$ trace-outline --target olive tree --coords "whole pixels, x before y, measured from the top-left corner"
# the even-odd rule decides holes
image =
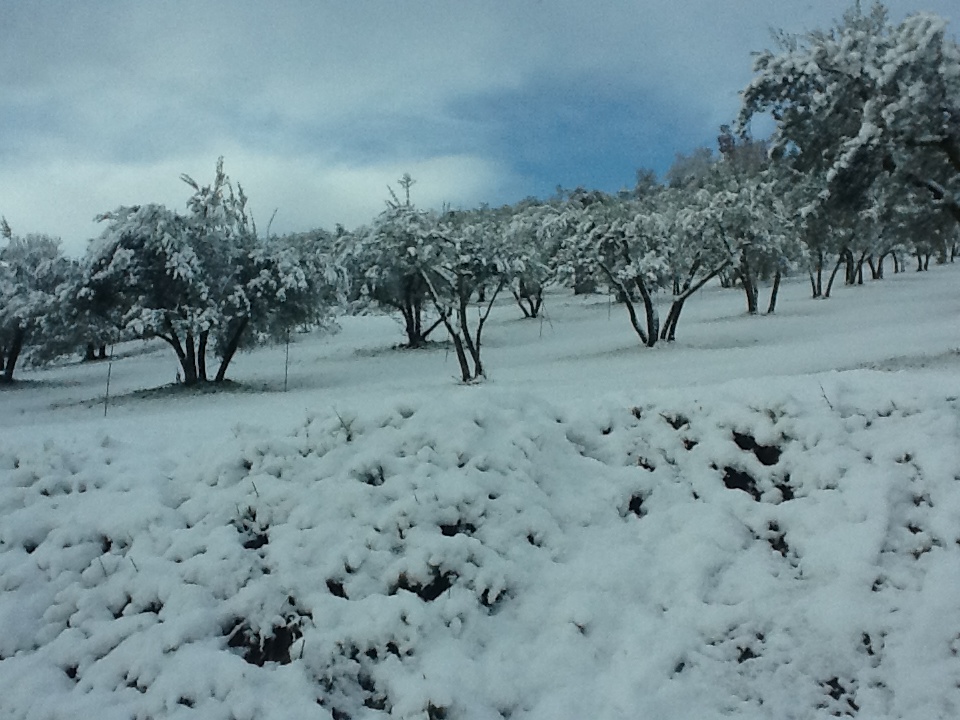
[[[224,381],[229,364],[240,348],[277,339],[296,326],[321,321],[337,302],[337,272],[329,257],[302,255],[296,245],[274,238],[261,238],[247,211],[247,199],[239,183],[236,188],[223,171],[222,157],[218,162],[214,182],[203,187],[188,176],[181,177],[194,191],[183,215],[156,204],[119,208],[100,217],[108,227],[87,249],[81,300],[115,316],[118,328],[142,338],[158,337],[170,345],[177,357],[185,385],[208,381],[207,354],[211,351],[220,361],[213,381]]]

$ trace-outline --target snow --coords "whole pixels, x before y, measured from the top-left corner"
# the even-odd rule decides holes
[[[710,287],[688,301],[675,345],[640,348],[622,308],[604,298],[548,293],[545,320],[524,321],[510,299],[497,303],[485,333],[484,362],[492,377],[483,385],[458,385],[456,358],[444,348],[400,351],[401,326],[382,316],[343,318],[339,334],[300,337],[291,347],[288,392],[283,392],[285,347],[260,349],[235,359],[232,391],[213,394],[143,391],[174,380],[177,359],[160,344],[119,346],[111,370],[111,398],[104,417],[105,364],[73,364],[22,373],[23,382],[0,393],[0,714],[5,718],[550,718],[951,718],[960,715],[960,303],[956,266],[836,290],[831,301],[811,301],[805,280],[784,283],[776,317],[746,317],[742,292]]]

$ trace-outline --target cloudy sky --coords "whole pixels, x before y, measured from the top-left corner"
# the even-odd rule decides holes
[[[17,233],[40,232],[61,236],[68,251],[76,255],[99,229],[90,218],[119,205],[158,202],[182,209],[189,193],[181,172],[208,183],[221,154],[228,174],[244,185],[262,230],[276,208],[275,232],[364,224],[382,209],[388,186],[407,171],[417,179],[412,198],[421,206],[500,204],[580,185],[612,191],[631,184],[639,166],[664,172],[677,153],[714,143],[718,126],[736,116],[739,91],[751,78],[751,52],[769,47],[771,27],[797,32],[831,25],[847,5],[835,0],[641,1],[637,0],[304,0],[266,1],[0,0],[0,209]],[[925,9],[954,21],[957,0],[889,0],[894,19]]]

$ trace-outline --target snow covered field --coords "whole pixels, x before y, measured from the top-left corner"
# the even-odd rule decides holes
[[[960,268],[948,266],[837,291],[830,301],[810,301],[805,281],[785,285],[776,317],[745,317],[742,293],[711,288],[689,301],[674,345],[644,350],[633,335],[622,307],[558,292],[547,297],[547,322],[521,320],[519,310],[504,301],[491,318],[483,354],[491,379],[478,387],[458,385],[456,359],[444,349],[396,350],[401,328],[389,317],[344,318],[339,335],[299,337],[291,346],[288,390],[284,392],[284,347],[238,356],[231,375],[240,385],[224,393],[140,392],[173,381],[177,363],[166,346],[137,344],[117,348],[106,418],[103,403],[107,364],[74,364],[22,373],[20,385],[0,391],[0,718],[32,718],[491,718],[956,718],[960,709]]]

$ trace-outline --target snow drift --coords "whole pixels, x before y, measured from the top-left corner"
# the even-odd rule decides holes
[[[651,396],[640,402],[563,409],[531,396],[476,387],[442,401],[393,401],[383,409],[316,413],[289,434],[245,426],[209,454],[147,468],[113,437],[62,439],[0,452],[0,709],[7,718],[463,718],[674,718],[955,717],[960,708],[960,404],[933,375],[892,386],[888,374],[855,371],[822,382],[796,378],[753,389],[741,384]]]

